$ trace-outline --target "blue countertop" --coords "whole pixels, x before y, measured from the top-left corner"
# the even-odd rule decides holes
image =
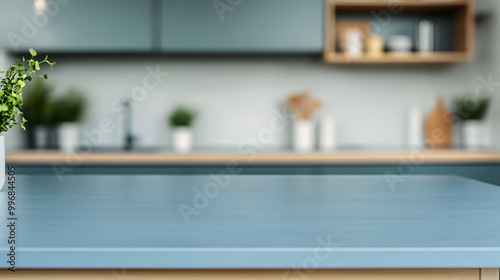
[[[200,268],[296,268],[303,267],[326,268],[491,268],[500,267],[500,188],[495,186],[464,178],[445,176],[416,176],[400,177],[397,185],[391,185],[391,179],[384,176],[235,175],[228,178],[199,175],[67,175],[60,181],[56,175],[24,176],[16,177],[16,240],[17,268],[136,268],[140,269],[161,268],[165,269]],[[5,189],[0,194],[0,233],[0,268],[6,268],[8,228],[7,193]]]

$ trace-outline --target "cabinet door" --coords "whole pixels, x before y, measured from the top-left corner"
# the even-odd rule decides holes
[[[323,0],[183,0],[162,0],[162,50],[169,52],[196,52],[200,53],[213,52],[257,53],[261,52],[268,53],[276,52],[285,53],[316,53],[322,51],[323,41]]]
[[[16,51],[24,51],[28,48],[34,48],[41,51],[64,52],[131,51],[143,51],[152,49],[152,24],[151,20],[152,8],[151,0],[45,0],[46,6],[45,10],[39,12],[35,9],[33,0],[1,0],[0,5],[0,47]]]

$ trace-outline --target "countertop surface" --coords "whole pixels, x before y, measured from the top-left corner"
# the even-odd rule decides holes
[[[317,268],[491,268],[500,266],[500,188],[495,186],[460,177],[440,176],[409,176],[395,185],[385,176],[273,175],[237,175],[229,177],[218,177],[202,175],[69,175],[60,180],[54,175],[23,176],[19,174],[16,178],[16,240],[17,268],[135,268],[142,269],[161,268],[166,269],[231,268],[295,268],[312,261]],[[6,267],[8,229],[5,225],[0,227],[0,267]],[[7,224],[8,193],[4,190],[0,194],[0,220]]]
[[[56,151],[22,151],[7,153],[6,160],[8,164],[45,165],[51,165],[55,163],[75,165],[195,165],[211,164],[215,165],[236,163],[241,165],[270,164],[396,164],[408,162],[415,162],[419,164],[433,163],[446,164],[466,164],[487,163],[500,164],[500,152],[496,151],[439,150],[416,149],[416,150],[343,150],[332,152],[297,153],[290,151],[258,151],[254,150],[238,151],[199,151],[188,153],[178,153],[163,151],[155,151],[111,152],[102,151],[98,152],[83,152],[67,153]]]

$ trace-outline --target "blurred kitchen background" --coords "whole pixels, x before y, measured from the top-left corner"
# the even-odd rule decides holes
[[[409,152],[424,148],[438,148],[456,152],[433,160],[442,165],[462,164],[465,169],[474,164],[483,169],[470,176],[480,178],[479,173],[499,167],[500,159],[496,151],[500,148],[500,51],[500,2],[493,0],[412,0],[387,2],[366,0],[79,0],[0,0],[0,68],[4,69],[31,47],[57,62],[47,81],[31,83],[25,90],[25,102],[36,119],[28,119],[30,132],[15,130],[6,134],[7,162],[28,165],[50,165],[54,158],[41,161],[40,150],[51,156],[90,149],[95,153],[120,153],[125,147],[136,153],[174,153],[188,157],[190,153],[243,153],[255,137],[261,153],[297,154],[296,165],[323,165],[369,164],[358,152],[359,162],[337,162],[336,154],[363,150],[369,159],[373,152],[390,151],[395,159],[389,163],[395,167]],[[479,113],[479,127],[465,128],[464,122],[452,120],[444,124],[429,119],[433,111],[439,116],[456,113],[458,103],[478,93],[487,100],[472,100],[486,106]],[[451,128],[449,143],[437,147],[426,145],[426,130],[444,125]],[[294,111],[295,121],[279,123],[279,130],[271,124],[286,111]],[[330,154],[332,160],[323,157],[317,162],[304,154]],[[78,123],[66,129],[54,129],[69,121]],[[428,169],[436,173],[461,173],[457,171]],[[439,114],[439,96],[446,112]],[[95,139],[89,149],[88,139]],[[172,163],[166,158],[162,163],[157,165]]]

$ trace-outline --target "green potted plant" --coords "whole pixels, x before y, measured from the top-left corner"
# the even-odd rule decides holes
[[[455,101],[454,114],[461,124],[461,132],[464,146],[471,149],[483,147],[489,144],[487,137],[487,128],[485,124],[484,119],[488,110],[490,102],[490,97],[485,96],[470,94],[457,98]]]
[[[79,139],[80,127],[79,123],[83,117],[87,104],[87,100],[84,93],[77,89],[72,88],[52,102],[51,108],[54,113],[52,117],[53,119],[53,124],[58,127],[57,132],[59,140],[60,148],[66,151],[73,151],[77,148]]]
[[[173,111],[170,115],[168,119],[170,125],[173,130],[173,147],[175,151],[182,152],[187,152],[191,150],[193,145],[193,139],[192,126],[196,115],[194,111],[181,106]]]
[[[45,63],[49,64],[51,68],[56,64],[48,61],[48,57],[40,61],[36,60],[37,52],[30,48],[31,59],[22,58],[22,61],[18,60],[10,68],[5,71],[0,71],[3,76],[0,81],[0,189],[1,190],[5,181],[5,142],[4,137],[1,133],[5,133],[14,127],[20,127],[24,129],[24,125],[27,121],[23,114],[23,89],[28,81],[32,80],[32,75],[37,76],[36,72],[40,70],[40,66]],[[47,74],[42,76],[46,79],[48,78]]]
[[[26,119],[31,120],[27,123],[28,137],[28,148],[32,148],[43,149],[49,147],[49,127],[51,123],[52,111],[50,107],[51,103],[53,88],[47,84],[45,80],[41,78],[35,78],[29,89],[26,93],[23,109],[23,115]]]

